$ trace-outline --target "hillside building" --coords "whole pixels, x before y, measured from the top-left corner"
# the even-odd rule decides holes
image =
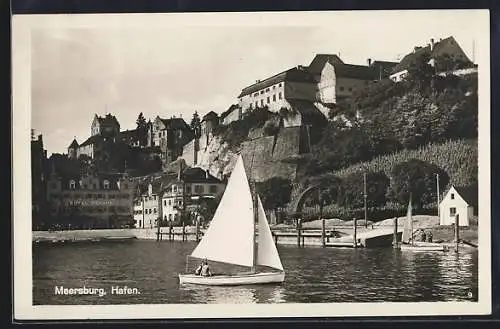
[[[46,192],[48,167],[47,152],[44,148],[42,135],[36,136],[38,137],[32,136],[31,145],[31,191],[32,213],[32,224],[34,228],[41,224],[47,214]]]
[[[134,222],[136,228],[152,228],[157,227],[158,223],[157,220],[162,218],[161,196],[162,192],[162,184],[159,180],[148,184],[148,188],[147,192],[142,194],[135,198],[133,211],[134,215]]]
[[[172,117],[169,119],[162,119],[158,115],[152,123],[148,132],[148,147],[159,149],[160,156],[163,166],[165,166],[169,163],[176,160],[180,156],[182,155],[183,147],[194,138],[194,133],[186,122],[181,118]]]
[[[423,56],[429,56],[429,64],[434,67],[438,66],[440,60],[450,59],[467,63],[472,63],[460,46],[452,36],[449,37],[436,42],[434,39],[430,39],[430,43],[424,47],[416,46],[412,52],[408,54],[401,60],[399,64],[394,67],[390,77],[395,82],[399,82],[407,77],[410,67],[416,64],[419,58]]]

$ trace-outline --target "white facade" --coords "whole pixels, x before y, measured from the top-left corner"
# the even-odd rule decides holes
[[[389,76],[391,80],[393,80],[395,82],[399,82],[401,81],[408,76],[408,70],[405,69],[405,70],[398,72],[395,73]]]
[[[177,220],[183,206],[183,199],[184,197],[187,205],[193,200],[202,197],[216,197],[222,194],[225,188],[225,184],[212,182],[199,182],[185,183],[185,195],[183,198],[183,184],[181,181],[177,181],[168,186],[163,195],[161,203],[162,209],[162,215],[164,220],[172,221]]]
[[[137,198],[134,203],[134,212],[135,228],[153,228],[157,226],[156,220],[162,217],[162,210],[160,202],[161,198],[159,194],[153,193],[152,188],[152,184],[149,184],[148,189],[148,193]]]
[[[466,200],[460,195],[456,189],[452,186],[443,199],[440,204],[440,225],[455,225],[455,215],[459,214],[459,226],[469,226],[469,222],[474,214],[474,207],[468,204]]]
[[[239,102],[238,104],[244,113],[250,110],[263,107],[267,105],[271,111],[273,107],[279,109],[280,105],[279,104],[283,102],[285,98],[285,81],[280,82],[275,84],[264,88],[247,95],[245,95],[239,98]]]

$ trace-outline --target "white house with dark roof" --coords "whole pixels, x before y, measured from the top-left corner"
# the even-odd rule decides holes
[[[475,186],[463,187],[458,187],[452,186],[445,195],[439,206],[440,212],[440,225],[455,225],[455,216],[459,215],[459,226],[469,226],[471,219],[477,214],[478,198],[478,188],[476,184]]]
[[[422,56],[429,56],[429,64],[434,67],[439,64],[438,60],[448,58],[464,62],[471,62],[460,46],[452,36],[449,37],[436,42],[434,39],[430,39],[430,43],[425,46],[416,46],[412,52],[403,57],[399,64],[394,67],[390,79],[398,83],[408,76],[408,71],[411,66],[416,64],[417,60]]]

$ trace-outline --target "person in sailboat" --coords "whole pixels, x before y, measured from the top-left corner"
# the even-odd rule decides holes
[[[196,269],[195,271],[195,275],[201,275],[201,271],[203,266],[203,263],[201,263]]]
[[[205,260],[202,266],[201,271],[201,276],[210,276],[212,275],[208,264],[207,260]]]

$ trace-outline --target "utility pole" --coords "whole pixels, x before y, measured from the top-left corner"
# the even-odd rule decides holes
[[[440,220],[440,197],[439,180],[439,173],[436,173],[436,180],[437,198],[437,209],[438,217]]]
[[[367,185],[366,178],[366,172],[363,173],[364,189],[364,215],[365,223],[365,227],[366,229],[368,225],[367,224],[367,188],[366,183]]]

